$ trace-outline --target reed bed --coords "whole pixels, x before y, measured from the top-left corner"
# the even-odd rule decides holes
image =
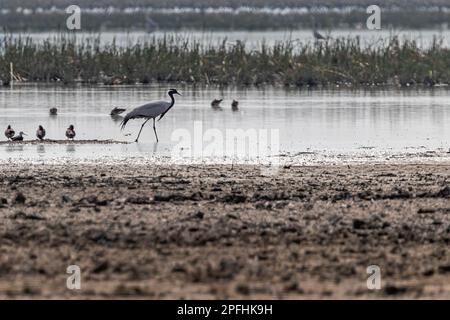
[[[13,63],[16,78],[31,82],[61,82],[67,84],[77,83],[117,85],[124,84],[146,84],[156,82],[179,82],[197,84],[233,85],[247,86],[276,85],[300,87],[328,86],[332,85],[355,86],[393,85],[400,86],[450,84],[450,51],[436,38],[430,47],[422,49],[413,41],[401,41],[394,36],[383,44],[366,47],[362,46],[358,38],[339,39],[304,44],[290,41],[276,43],[272,46],[262,44],[258,50],[247,50],[245,43],[240,42],[231,45],[225,41],[219,46],[202,45],[194,41],[175,37],[154,38],[146,42],[127,47],[122,47],[115,44],[102,45],[97,37],[77,41],[72,37],[61,36],[55,39],[37,43],[29,38],[5,38],[0,44],[0,78],[4,84],[8,84],[10,78],[9,65]]]

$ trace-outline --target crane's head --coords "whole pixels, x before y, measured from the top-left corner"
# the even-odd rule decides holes
[[[168,92],[169,95],[172,95],[176,94],[181,96],[181,94],[175,89],[170,89]]]

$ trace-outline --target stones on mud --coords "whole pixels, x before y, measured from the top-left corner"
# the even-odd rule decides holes
[[[141,205],[147,205],[151,203],[150,198],[146,196],[131,196],[126,199],[126,203],[130,204]]]
[[[158,194],[154,196],[154,201],[157,202],[164,202],[181,201],[185,201],[186,199],[183,195],[177,194]]]
[[[432,214],[437,212],[437,210],[436,209],[428,208],[421,208],[416,212],[419,214]]]
[[[47,220],[41,214],[37,213],[26,213],[22,211],[18,211],[12,215],[11,218],[11,219],[20,220]]]
[[[188,195],[180,194],[176,193],[166,194],[158,194],[154,196],[154,201],[157,202],[174,202],[193,201],[201,201],[206,199],[210,199],[214,198],[213,196],[209,197],[205,197],[201,192],[193,192],[192,194]]]
[[[114,294],[118,296],[143,296],[148,295],[153,296],[153,293],[149,292],[148,293],[145,289],[138,286],[132,285],[127,285],[119,284],[114,290]]]
[[[361,199],[361,200],[365,200],[369,201],[373,199],[374,198],[374,194],[369,190],[365,190],[367,191],[364,191],[357,193],[357,197]]]
[[[390,227],[391,225],[389,222],[385,221],[379,216],[376,216],[376,215],[366,219],[356,218],[352,220],[352,228],[355,230],[368,230],[385,229]]]
[[[190,199],[192,201],[200,201],[204,199],[203,194],[200,192],[195,192],[191,194]]]
[[[21,205],[25,204],[26,200],[26,197],[22,194],[24,193],[18,192],[15,197],[14,199],[14,203],[17,204],[23,204]]]
[[[383,290],[386,295],[396,295],[405,294],[408,290],[408,288],[404,286],[391,285],[387,285]]]
[[[262,203],[258,203],[255,205],[255,209],[260,210],[272,210],[272,204],[269,202],[267,201]]]
[[[211,266],[211,264],[208,268],[207,273],[210,278],[217,279],[230,280],[234,278],[240,271],[242,267],[237,261],[229,259],[221,259],[218,265]]]
[[[253,194],[253,195],[250,200],[253,201],[269,201],[273,202],[278,201],[284,201],[291,200],[292,196],[288,193],[284,192],[275,192],[273,193],[259,194],[257,193]],[[302,195],[299,195],[299,198],[302,198]]]
[[[109,266],[109,265],[108,261],[101,261],[96,264],[92,270],[92,273],[97,274],[102,273],[108,270]]]
[[[450,264],[446,265],[442,265],[438,267],[438,272],[441,274],[445,274],[450,273]]]
[[[85,197],[79,200],[77,206],[85,206],[89,207],[98,206],[104,206],[108,205],[108,201],[106,200],[100,200],[94,195],[86,197]]]
[[[68,203],[72,201],[73,200],[69,197],[71,196],[66,195],[62,195],[61,198],[62,203]]]
[[[240,218],[235,214],[231,213],[227,213],[226,216],[226,218],[233,220],[237,220]]]
[[[353,219],[352,223],[353,229],[359,230],[361,229],[365,229],[367,226],[367,222],[365,220],[359,219]]]
[[[445,186],[445,187],[435,194],[435,197],[442,198],[448,198],[450,195],[450,188],[449,186]]]
[[[416,212],[419,214],[432,214],[441,213],[446,214],[450,213],[450,208],[421,208]]]
[[[294,293],[303,294],[304,292],[304,291],[300,286],[299,282],[295,280],[292,280],[285,285],[284,286],[284,291],[290,293]]]
[[[88,230],[85,235],[90,240],[98,243],[103,241],[107,240],[107,235],[104,231],[98,230]]]
[[[347,192],[344,192],[337,194],[332,197],[331,201],[334,202],[346,200],[351,200],[353,197],[351,193]]]
[[[204,213],[200,211],[199,211],[193,216],[196,218],[200,220],[202,220],[204,217]]]
[[[245,295],[245,296],[250,294],[250,287],[246,284],[241,283],[236,286],[235,290],[238,294]]]
[[[187,269],[182,265],[180,264],[176,264],[172,267],[171,271],[174,273],[187,273]]]
[[[8,204],[8,200],[5,198],[0,198],[0,209],[2,208],[6,208]]]
[[[108,205],[108,201],[106,200],[97,200],[95,204],[100,207],[104,207]]]
[[[235,193],[233,194],[227,194],[221,198],[220,199],[222,202],[236,204],[243,203],[247,201],[247,196],[240,194]]]
[[[435,273],[436,272],[432,269],[428,269],[424,271],[423,270],[422,275],[426,277],[430,277],[434,275]]]

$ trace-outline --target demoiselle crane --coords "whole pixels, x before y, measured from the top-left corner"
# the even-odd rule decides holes
[[[174,106],[175,102],[174,94],[181,95],[176,89],[170,89],[168,92],[169,97],[171,98],[171,102],[163,101],[154,101],[136,108],[127,114],[124,118],[121,124],[122,131],[126,126],[129,120],[136,119],[146,119],[142,125],[138,135],[135,142],[138,142],[141,133],[143,128],[147,122],[151,119],[153,120],[153,127],[157,143],[159,141],[156,129],[156,124],[155,119],[159,116],[158,122],[160,121],[170,109]]]

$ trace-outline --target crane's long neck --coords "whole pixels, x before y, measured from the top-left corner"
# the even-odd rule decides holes
[[[169,95],[171,99],[171,105],[169,109],[175,104],[175,99],[173,94],[171,93],[169,93]]]
[[[166,111],[165,113],[166,113],[173,107],[175,103],[175,99],[173,94],[171,93],[169,93],[169,95],[171,99],[171,103],[169,107]]]
[[[169,110],[173,107],[175,103],[175,99],[172,93],[169,93],[169,95],[171,99],[171,103],[170,105],[164,113],[162,114],[161,115],[158,121],[162,119]]]

